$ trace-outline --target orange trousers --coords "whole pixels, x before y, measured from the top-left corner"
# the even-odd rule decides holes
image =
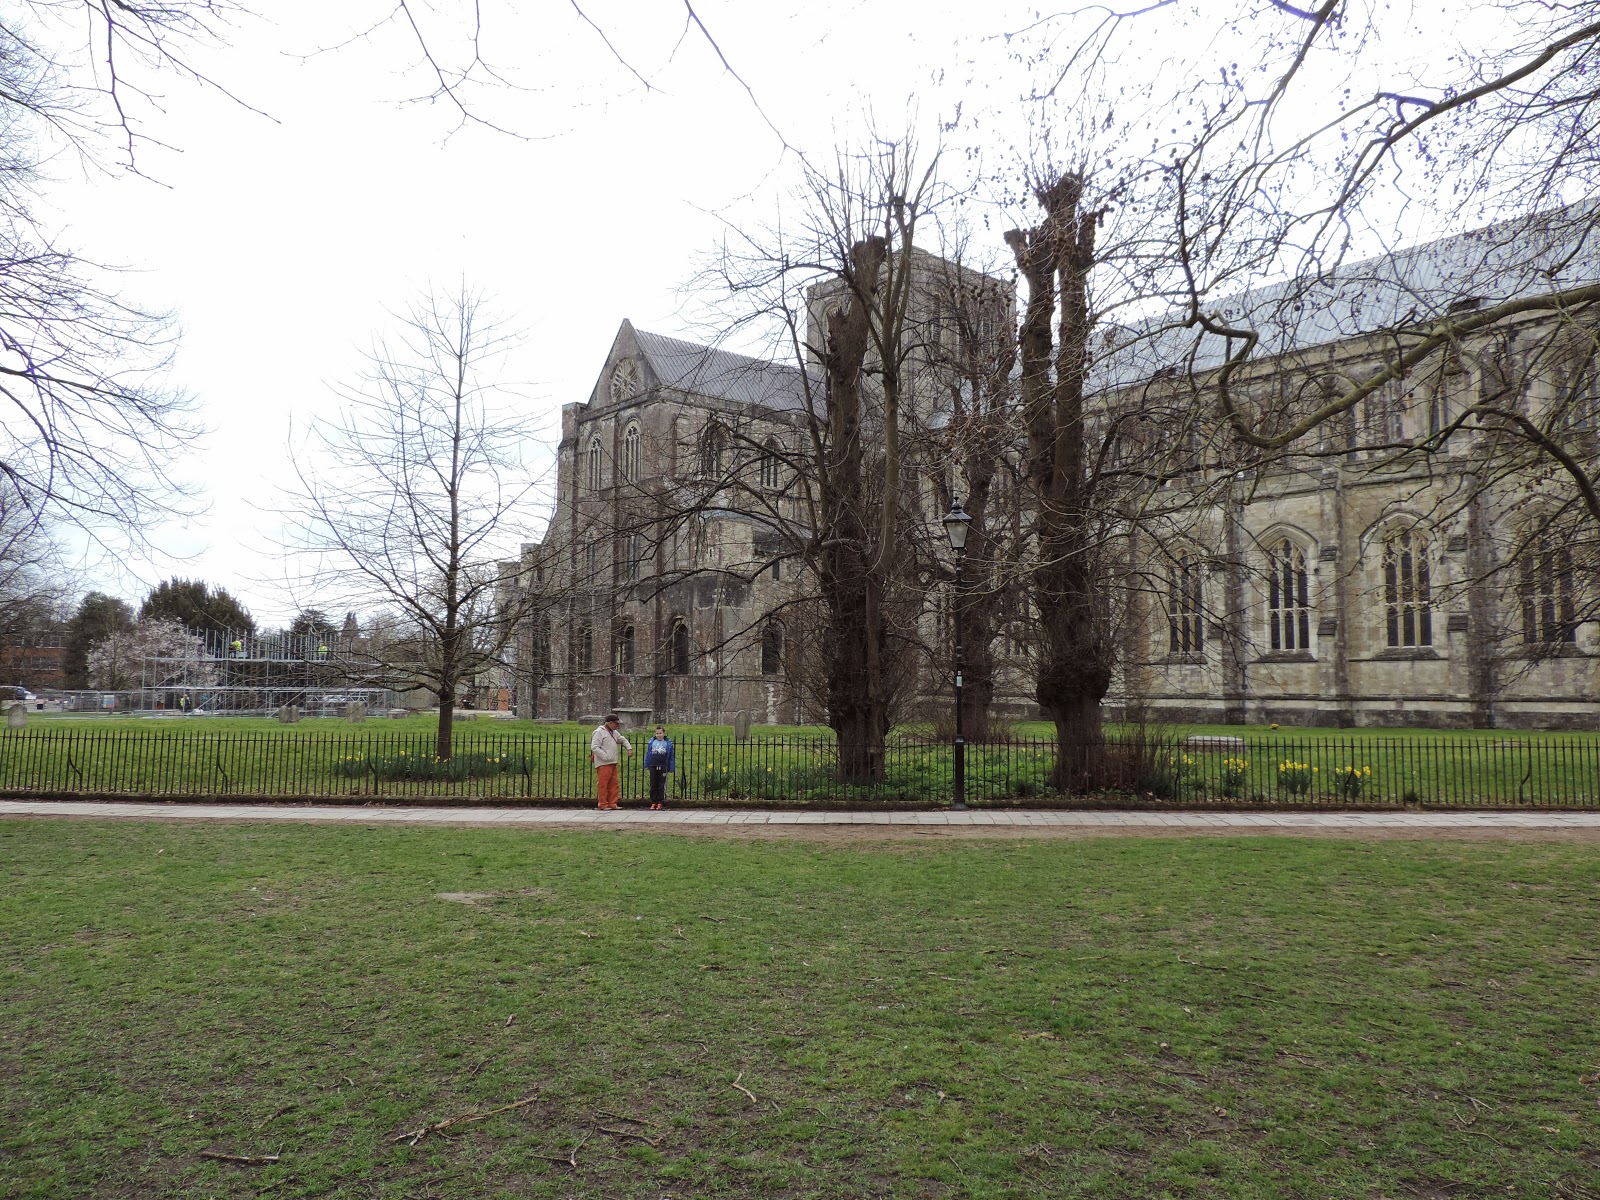
[[[598,802],[597,807],[601,810],[614,810],[619,807],[620,795],[619,769],[617,764],[605,764],[597,767],[597,792]]]

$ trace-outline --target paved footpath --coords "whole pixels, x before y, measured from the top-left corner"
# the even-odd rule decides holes
[[[598,811],[586,808],[503,808],[303,806],[282,805],[0,800],[0,816],[309,823],[479,826],[492,827],[550,826],[625,827],[658,826],[872,826],[1096,828],[1266,831],[1375,830],[1600,830],[1600,811],[1414,812],[1205,812],[988,810],[888,812],[884,811],[644,810]]]

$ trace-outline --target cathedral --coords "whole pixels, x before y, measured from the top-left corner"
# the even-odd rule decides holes
[[[1585,522],[1578,481],[1600,463],[1600,389],[1596,318],[1570,299],[1600,281],[1595,221],[1567,209],[1560,220],[1526,218],[1240,295],[1223,314],[1260,330],[1259,352],[1223,379],[1227,346],[1158,320],[1097,334],[1091,399],[1103,430],[1120,414],[1146,414],[1161,440],[1141,449],[1162,471],[1168,520],[1160,536],[1133,535],[1140,584],[1117,614],[1120,660],[1106,715],[1218,723],[1600,729],[1600,651],[1593,518]],[[809,588],[789,532],[802,520],[792,451],[807,435],[808,377],[802,369],[640,331],[623,321],[587,401],[563,407],[555,509],[543,539],[501,570],[552,599],[516,641],[515,692],[521,715],[573,721],[625,709],[638,721],[795,724],[821,715],[789,668],[795,660],[782,612]],[[1242,456],[1221,423],[1207,417],[1224,385],[1236,410],[1271,426],[1317,410],[1340,380],[1372,378],[1438,321],[1489,310],[1508,314],[1472,329],[1271,455]],[[995,707],[1006,717],[1034,717],[1026,619],[995,626]],[[932,358],[922,366],[914,421],[937,429],[949,380]],[[985,276],[977,294],[990,326],[1014,327],[1011,283]],[[946,674],[930,666],[906,717],[933,715],[945,702]],[[930,644],[943,638],[946,611],[935,598],[925,615]],[[693,516],[664,525],[659,514],[680,512],[693,489]],[[1507,440],[1516,421],[1528,436]]]

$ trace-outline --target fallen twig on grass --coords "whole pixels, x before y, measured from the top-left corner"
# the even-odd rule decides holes
[[[735,1089],[740,1091],[748,1097],[752,1104],[759,1104],[758,1099],[753,1092],[741,1085],[740,1081],[743,1076],[742,1070],[736,1077],[731,1086]]]
[[[653,1123],[647,1120],[637,1118],[607,1110],[596,1109],[595,1112],[599,1115],[646,1127],[650,1127]]]
[[[599,1126],[597,1131],[619,1137],[636,1139],[654,1148],[658,1147],[659,1139],[653,1139],[642,1134],[630,1130]]]
[[[428,1135],[442,1132],[454,1126],[482,1120],[495,1115],[524,1107],[532,1103],[538,1098],[535,1094],[501,1107],[481,1112],[470,1112],[436,1122],[413,1131],[403,1133],[391,1139],[394,1143],[405,1141],[413,1147]]]
[[[255,1166],[275,1164],[280,1161],[280,1155],[276,1153],[265,1155],[240,1155],[214,1151],[199,1151],[199,1157],[238,1165]]]
[[[252,1127],[252,1131],[257,1131],[265,1125],[278,1117],[283,1115],[291,1111],[298,1106],[294,1104],[289,1104],[277,1110],[261,1120],[256,1125]]]
[[[516,1014],[510,1014],[506,1019],[504,1025],[508,1028],[516,1021]]]
[[[724,923],[725,919],[712,917],[704,914],[700,914],[700,918],[714,923]]]
[[[1179,953],[1176,957],[1178,962],[1187,965],[1192,965],[1208,969],[1227,972],[1228,968],[1219,965],[1209,964],[1185,958]]]
[[[591,1135],[586,1132],[583,1136],[569,1152],[565,1158],[557,1156],[538,1154],[532,1155],[534,1157],[558,1163],[576,1169],[578,1165],[577,1160],[577,1153],[589,1139]]]

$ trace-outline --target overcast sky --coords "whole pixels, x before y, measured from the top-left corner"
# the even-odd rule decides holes
[[[705,0],[696,8],[761,105],[760,111],[673,0],[585,0],[584,8],[615,49],[568,4],[485,0],[484,56],[509,83],[473,93],[474,113],[510,132],[462,124],[449,104],[405,104],[431,87],[410,37],[396,24],[321,54],[390,9],[382,0],[276,0],[272,20],[242,20],[226,46],[200,52],[196,62],[263,117],[210,89],[171,79],[147,130],[171,149],[143,145],[137,175],[83,175],[62,155],[51,194],[68,240],[90,257],[131,268],[118,287],[137,304],[174,311],[183,331],[173,382],[194,394],[209,431],[175,472],[204,489],[205,517],[154,534],[174,558],[116,568],[102,560],[85,564],[83,581],[137,600],[158,577],[180,572],[228,587],[266,623],[288,619],[294,607],[273,549],[275,491],[286,482],[290,436],[331,403],[328,382],[354,378],[369,340],[426,285],[469,281],[526,340],[506,371],[533,448],[552,441],[561,404],[586,400],[620,320],[674,336],[696,335],[682,287],[727,220],[748,222],[771,212],[796,179],[795,162],[772,129],[813,157],[861,134],[869,111],[885,129],[903,128],[909,107],[925,129],[985,104],[1003,108],[1030,83],[1002,35],[1036,19],[1029,5],[958,0],[810,0],[806,5]],[[1157,24],[1128,69],[1148,74],[1162,69],[1162,46],[1195,39],[1196,29]],[[459,2],[440,0],[429,41],[447,60],[460,56]],[[1009,136],[991,125],[986,138],[1003,153]],[[543,514],[529,511],[526,535],[535,536]]]
[[[526,340],[506,371],[532,439],[549,441],[562,404],[585,400],[620,320],[679,337],[690,332],[680,289],[730,213],[755,211],[793,181],[793,158],[699,32],[684,33],[682,8],[664,0],[597,0],[584,8],[615,46],[616,55],[568,4],[540,5],[539,21],[497,22],[489,3],[484,56],[518,86],[478,91],[474,110],[510,132],[463,126],[448,104],[405,104],[429,88],[414,47],[395,26],[333,52],[305,55],[342,41],[384,6],[295,1],[271,4],[274,20],[241,23],[229,46],[201,54],[202,67],[264,118],[207,89],[171,80],[147,129],[173,150],[141,146],[138,165],[149,178],[80,174],[66,155],[54,162],[52,197],[69,240],[90,257],[132,268],[118,287],[139,305],[174,311],[183,329],[174,382],[195,395],[208,431],[176,472],[202,486],[208,510],[201,520],[157,532],[157,542],[178,557],[119,570],[102,559],[85,564],[85,581],[138,600],[153,580],[174,571],[227,586],[267,622],[293,615],[289,597],[266,583],[282,574],[271,553],[274,491],[285,482],[290,434],[330,403],[327,381],[353,377],[369,338],[428,284],[468,280]],[[697,9],[773,124],[793,145],[826,152],[838,131],[854,137],[869,106],[896,124],[914,96],[926,123],[942,115],[936,76],[993,47],[962,47],[972,6],[955,2],[707,3]],[[458,53],[457,26],[442,21],[432,34],[444,52]],[[986,10],[984,35],[1004,31],[1004,4]],[[527,513],[529,537],[541,514]]]

